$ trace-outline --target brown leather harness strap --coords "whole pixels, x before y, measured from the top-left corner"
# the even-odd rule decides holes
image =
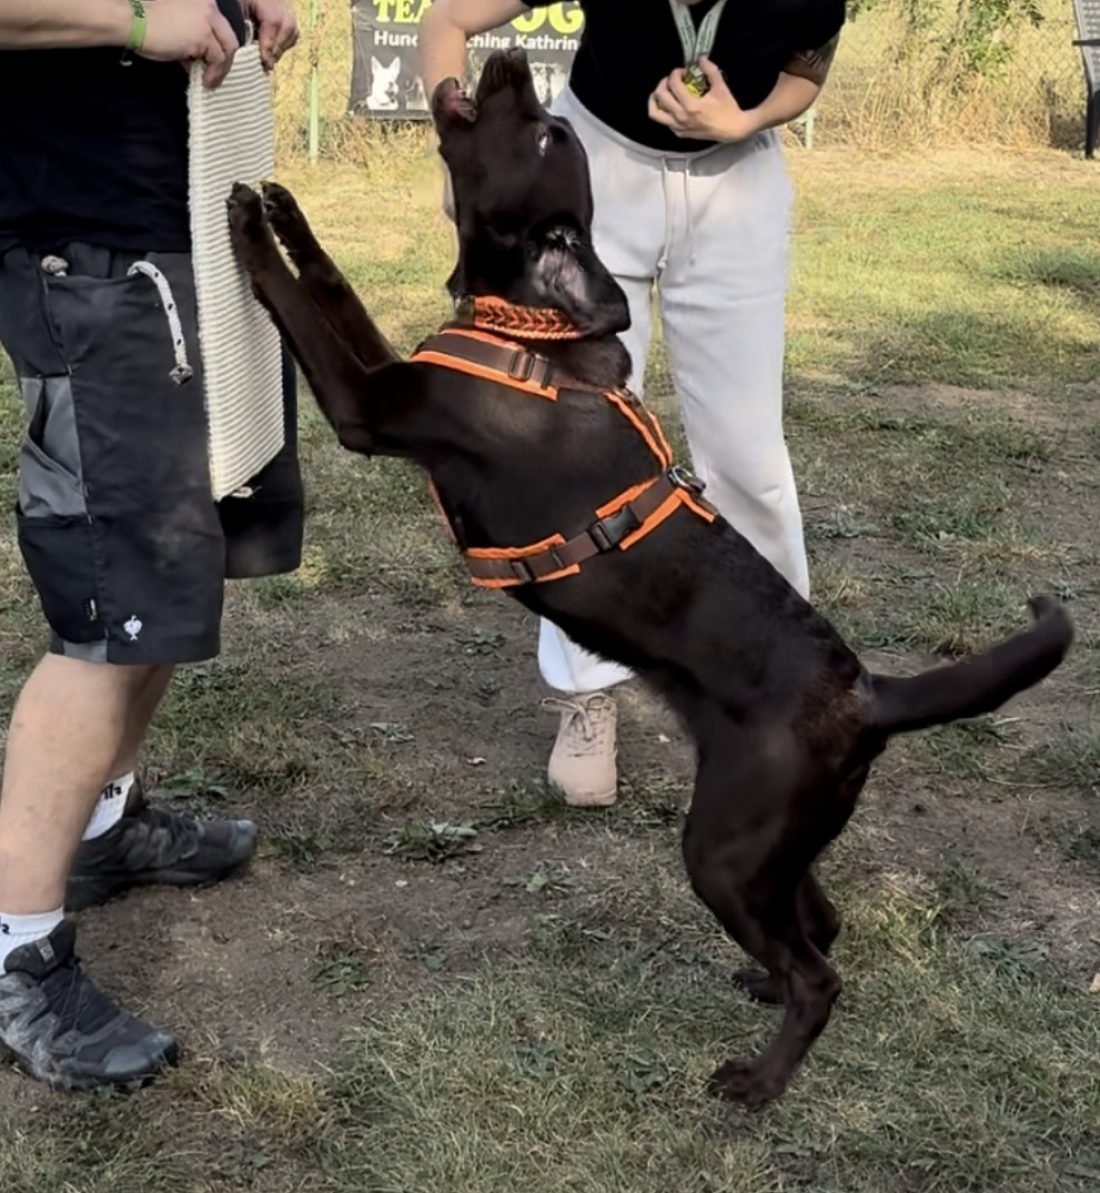
[[[567,540],[558,535],[543,543],[516,549],[469,549],[464,553],[474,582],[486,587],[504,587],[561,578],[579,572],[581,564],[597,555],[630,545],[629,540],[637,541],[683,504],[690,504],[683,495],[693,491],[684,487],[684,482],[666,472],[645,486],[640,494],[611,513],[594,521],[581,533]],[[698,514],[710,522],[716,515],[695,492],[690,502]]]
[[[460,328],[447,328],[423,342],[413,356],[412,361],[436,364],[553,400],[557,398],[556,372],[547,359],[530,352],[522,346],[494,335]]]
[[[448,326],[422,343],[411,359],[423,363],[433,363],[555,401],[561,389],[597,393],[616,404],[641,433],[664,467],[672,466],[673,456],[658,420],[629,389],[606,390],[571,378],[542,356],[531,352],[523,346],[495,335],[461,327]]]
[[[474,583],[481,587],[502,588],[554,580],[579,573],[582,564],[597,555],[617,549],[626,550],[654,530],[667,518],[684,507],[708,522],[714,522],[718,511],[701,497],[704,484],[686,470],[673,465],[671,451],[656,417],[629,390],[602,390],[570,379],[544,358],[501,336],[465,327],[447,327],[421,345],[409,361],[443,367],[550,400],[557,400],[560,389],[601,394],[627,418],[644,440],[661,468],[660,474],[617,495],[595,511],[595,519],[579,533],[568,539],[559,534],[519,548],[464,548],[463,552]]]

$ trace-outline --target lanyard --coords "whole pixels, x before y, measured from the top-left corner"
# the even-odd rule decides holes
[[[710,53],[715,41],[718,24],[727,0],[719,0],[701,21],[697,30],[687,5],[675,0],[668,0],[683,48],[685,65],[684,83],[690,92],[702,96],[708,89],[707,81],[698,65],[699,58]]]

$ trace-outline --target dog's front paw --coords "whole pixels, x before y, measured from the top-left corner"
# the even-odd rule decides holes
[[[245,184],[236,183],[227,201],[227,207],[231,242],[238,261],[251,278],[255,289],[265,269],[278,259],[278,250],[270,228],[265,218],[263,203],[259,194]]]
[[[290,191],[278,183],[266,181],[261,186],[264,211],[281,239],[288,234],[292,234],[305,223],[304,215]]]
[[[733,1060],[719,1067],[711,1076],[707,1084],[707,1092],[713,1096],[748,1107],[758,1107],[777,1097],[785,1089],[786,1081],[765,1065]]]
[[[260,195],[250,187],[242,183],[235,183],[227,200],[227,208],[230,226],[234,239],[239,241],[260,239],[263,235],[264,225],[264,210]]]

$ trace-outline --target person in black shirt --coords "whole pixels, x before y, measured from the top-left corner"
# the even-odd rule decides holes
[[[0,0],[0,341],[14,364],[29,420],[21,451],[17,522],[21,549],[52,634],[50,649],[27,681],[12,713],[0,800],[0,1052],[13,1053],[24,1070],[60,1089],[140,1083],[177,1058],[173,1038],[121,1010],[92,983],[76,958],[73,928],[63,917],[138,884],[213,882],[242,867],[255,851],[256,827],[247,821],[196,819],[146,804],[134,775],[142,739],[176,665],[217,654],[224,578],[292,570],[299,562],[302,530],[301,491],[293,431],[293,370],[285,370],[286,447],[254,483],[255,498],[214,502],[211,489],[188,214],[188,62],[201,62],[207,87],[223,81],[251,19],[268,68],[296,40],[296,23],[281,0],[27,0]]]
[[[623,338],[634,363],[633,387],[640,392],[649,345],[651,300],[656,294],[693,464],[718,508],[803,595],[809,588],[799,506],[782,426],[782,373],[791,190],[776,129],[808,110],[824,83],[846,14],[841,0],[580,0],[586,20],[567,86],[554,111],[570,120],[588,152],[595,201],[594,246],[629,298],[633,326]],[[545,681],[563,695],[546,703],[562,714],[548,777],[573,805],[607,805],[616,799],[616,703],[606,689],[631,677],[628,670],[584,652],[551,624],[542,622],[538,660]],[[420,51],[428,95],[443,79],[464,77],[467,40],[550,0],[437,0],[421,24]]]

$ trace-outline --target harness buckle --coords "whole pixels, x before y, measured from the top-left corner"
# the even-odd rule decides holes
[[[543,388],[547,386],[551,372],[551,366],[549,361],[535,353],[530,352],[522,348],[517,348],[512,355],[507,371],[509,379],[524,383],[530,383]]]
[[[538,359],[532,354],[523,349],[515,349],[508,367],[508,377],[523,382],[527,382],[531,379]]]
[[[525,560],[521,559],[513,559],[509,561],[509,566],[515,578],[521,583],[525,584],[534,582],[536,578],[533,571]]]
[[[668,479],[677,487],[684,489],[698,497],[705,491],[705,482],[684,466],[680,465],[674,465],[667,470]]]
[[[612,550],[630,534],[640,528],[641,524],[631,505],[627,503],[617,512],[595,522],[588,528],[588,532],[601,553]]]

